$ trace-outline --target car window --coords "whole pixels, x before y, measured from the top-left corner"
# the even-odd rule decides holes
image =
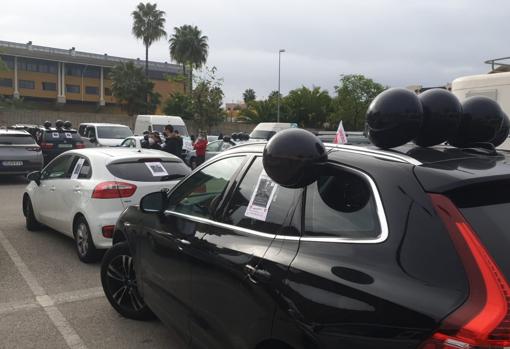
[[[229,149],[231,146],[232,148],[232,144],[228,142],[222,142],[221,148],[221,152],[222,151]]]
[[[134,143],[133,139],[127,138],[129,139],[126,139],[122,142],[120,146],[122,147],[126,147],[133,148],[135,146]]]
[[[128,127],[120,126],[98,126],[97,128],[98,138],[103,139],[123,139],[133,135],[131,131]]]
[[[222,141],[216,141],[208,144],[206,150],[209,152],[216,152],[220,151],[220,149]]]
[[[81,125],[80,124],[79,129],[78,131],[81,136],[85,136],[86,127],[88,126],[85,125]]]
[[[70,178],[85,179],[90,179],[92,174],[92,169],[89,160],[85,158],[80,156],[76,156],[73,161],[71,168],[72,169]]]
[[[177,161],[173,160],[148,158],[149,159],[133,159],[118,161],[108,164],[107,168],[110,173],[119,179],[126,180],[144,182],[153,182],[179,180],[192,172],[182,161]]]
[[[310,236],[339,237],[343,238],[364,239],[375,238],[380,235],[380,228],[374,196],[367,180],[356,173],[346,170],[335,170],[329,175],[322,176],[315,182],[307,187],[305,211],[305,235]]]
[[[290,189],[276,185],[274,182],[264,183],[268,178],[264,171],[261,157],[257,157],[252,164],[236,189],[231,199],[224,219],[225,223],[271,234],[299,235],[299,230],[281,230],[282,225],[289,223],[295,208],[298,204],[301,197],[302,189]],[[264,194],[265,198],[258,199],[256,194],[252,204],[263,206],[267,200],[271,200],[265,217],[258,217],[252,213],[250,214],[248,207],[256,189],[258,193]],[[274,194],[270,194],[274,189]]]
[[[55,179],[70,178],[70,169],[74,159],[74,157],[70,155],[65,155],[58,157],[48,164],[43,170],[41,174],[41,179]]]
[[[86,137],[89,138],[96,137],[96,133],[95,128],[94,126],[90,126],[88,127],[87,128],[86,133]]]
[[[12,134],[5,133],[7,134],[0,134],[0,145],[26,145],[35,144],[35,141],[33,137],[28,134]]]
[[[195,216],[208,218],[212,209],[215,207],[232,177],[236,172],[244,160],[245,156],[239,156],[222,159],[210,164],[194,174],[174,191],[171,195],[169,209],[173,211],[190,215]]]

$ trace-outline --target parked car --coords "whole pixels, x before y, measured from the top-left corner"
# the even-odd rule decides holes
[[[121,144],[120,143],[120,147],[129,148],[134,148],[141,149],[142,147],[142,143],[140,143],[144,140],[144,136],[130,136],[123,140]]]
[[[225,139],[220,140],[216,140],[208,143],[206,150],[205,159],[206,161],[220,153],[230,148],[237,144],[228,137],[223,138]],[[197,168],[196,157],[196,150],[189,151],[184,161],[193,169]]]
[[[42,150],[42,152],[44,159],[44,164],[47,164],[57,156],[69,150],[76,149],[83,149],[85,145],[82,139],[75,129],[73,129],[69,123],[65,127],[63,123],[55,124],[56,127],[51,127],[51,123],[46,123],[45,125],[39,126],[35,132],[35,137],[37,142]]]
[[[32,171],[40,170],[43,165],[43,157],[40,146],[36,144],[34,138],[27,132],[23,130],[0,129],[0,174],[15,175],[27,174]]]
[[[81,136],[87,143],[87,147],[110,147],[119,146],[125,138],[133,135],[133,133],[128,126],[119,124],[101,123],[82,123],[79,127],[79,132]]]
[[[73,150],[60,155],[51,162],[40,172],[34,172],[28,175],[30,182],[23,193],[23,212],[26,218],[26,226],[28,230],[35,230],[45,225],[75,239],[75,243],[78,256],[83,262],[91,262],[100,257],[99,250],[110,248],[114,225],[119,215],[127,206],[138,203],[141,197],[150,192],[173,187],[179,180],[190,172],[189,168],[179,159],[169,154],[157,151],[116,148],[88,148],[81,150]]]
[[[189,340],[194,348],[264,348],[434,349],[443,348],[500,348],[508,346],[510,335],[506,324],[510,315],[509,300],[510,259],[507,249],[509,244],[510,174],[509,155],[502,153],[442,146],[422,148],[409,144],[388,151],[327,145],[305,130],[294,129],[280,132],[267,143],[248,143],[223,152],[174,187],[170,193],[152,193],[142,199],[139,207],[131,206],[118,218],[112,246],[104,257],[101,272],[103,288],[110,303],[123,316],[136,319],[150,318],[154,314]]]
[[[249,138],[253,140],[269,140],[273,135],[282,130],[290,128],[296,128],[298,124],[292,123],[280,123],[268,122],[258,123],[257,125],[250,134]]]

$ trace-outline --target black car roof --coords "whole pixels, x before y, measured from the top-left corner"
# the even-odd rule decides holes
[[[461,149],[449,146],[438,146],[425,148],[410,144],[392,149],[382,150],[372,145],[366,146],[356,146],[329,144],[325,144],[328,154],[328,158],[333,161],[344,162],[348,158],[352,165],[356,167],[357,158],[365,163],[371,158],[375,160],[382,160],[392,162],[397,166],[412,166],[416,176],[425,189],[432,192],[443,192],[461,186],[482,181],[510,179],[510,152],[499,150],[495,153],[491,154],[480,149]],[[242,144],[231,148],[225,153],[262,153],[266,142],[254,142]],[[358,157],[346,157],[347,154],[354,154]]]

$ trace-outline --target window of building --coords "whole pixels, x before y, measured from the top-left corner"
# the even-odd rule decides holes
[[[14,69],[14,57],[10,56],[0,56],[0,57],[7,67],[10,70]]]
[[[100,77],[100,69],[99,67],[87,66],[84,69],[83,73],[84,77],[92,78],[96,78],[99,79]]]
[[[104,79],[110,79],[110,77],[111,69],[109,68],[103,68],[103,73]]]
[[[298,204],[301,197],[302,189],[290,189],[279,186],[270,180],[260,179],[263,172],[262,157],[257,157],[254,161],[237,188],[233,195],[229,206],[225,216],[225,223],[245,228],[270,234],[276,234],[299,235],[299,231],[294,231],[290,230],[282,232],[282,226],[290,224],[294,211]],[[255,200],[259,197],[259,192],[263,197],[259,200],[271,200],[265,220],[257,219],[249,217],[247,211],[249,203],[257,186],[258,185],[257,193]]]
[[[12,87],[13,83],[13,80],[8,78],[0,78],[0,87]]]
[[[149,70],[149,74],[148,75],[149,79],[156,80],[166,80],[166,76],[167,74],[166,72]]]
[[[66,64],[65,67],[65,71],[67,76],[82,76],[82,71],[84,67],[84,66],[72,64]]]
[[[26,65],[26,70],[32,72],[38,72],[38,64],[34,62],[27,62]]]
[[[336,237],[356,239],[372,239],[378,237],[381,229],[379,223],[376,204],[370,185],[362,176],[350,171],[338,169],[327,175],[322,176],[315,182],[307,187],[306,192],[305,221],[305,235],[315,237]]]
[[[56,83],[52,82],[42,82],[42,89],[46,91],[56,91],[57,85],[56,87]]]
[[[35,82],[31,80],[19,80],[19,88],[26,89],[34,89],[35,87]]]
[[[104,91],[105,96],[112,96],[112,92],[110,88],[105,88]]]
[[[78,85],[66,85],[66,92],[69,93],[80,93],[80,86]]]
[[[85,89],[85,93],[89,95],[98,95],[99,93],[99,88],[95,86],[86,86]]]

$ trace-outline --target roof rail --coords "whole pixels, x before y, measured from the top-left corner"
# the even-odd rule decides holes
[[[409,156],[402,154],[389,150],[379,150],[350,145],[337,144],[329,143],[325,143],[325,147],[331,148],[338,149],[342,151],[372,156],[377,158],[396,161],[404,163],[407,163],[418,166],[423,164],[421,162]]]

